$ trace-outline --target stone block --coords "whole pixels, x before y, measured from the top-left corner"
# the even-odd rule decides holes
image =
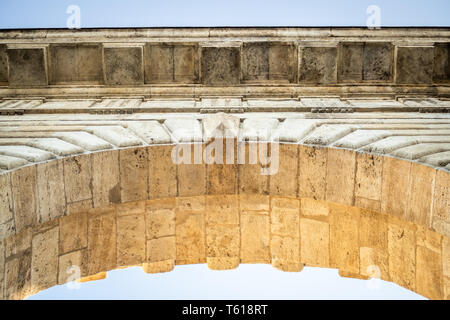
[[[132,47],[104,47],[104,54],[105,80],[106,84],[115,85],[136,85],[144,83],[143,49],[144,48],[140,46]]]
[[[360,254],[359,237],[359,230],[360,210],[357,208],[338,205],[330,205],[330,266],[349,273],[355,274],[359,274],[360,270],[360,263],[359,258]]]
[[[442,278],[441,259],[441,255],[427,248],[421,246],[417,246],[416,257],[416,292],[430,299],[436,300],[437,299],[442,299],[443,295],[442,288],[443,279]]]
[[[199,50],[197,44],[189,43],[148,43],[145,48],[145,83],[198,83],[199,79]]]
[[[381,200],[382,173],[383,165],[383,157],[371,154],[358,153],[356,157],[356,170],[355,193],[355,197],[361,197],[366,199],[375,200]]]
[[[48,84],[46,57],[46,48],[8,48],[7,50],[9,69],[9,86],[44,86]]]
[[[241,249],[240,254],[242,263],[268,263],[270,260],[270,220],[268,215],[243,213],[241,216]]]
[[[37,178],[37,186],[36,184],[38,198],[37,205],[38,223],[43,223],[64,215],[66,211],[66,199],[64,185],[64,173],[62,160],[57,160],[39,164],[36,166]]]
[[[298,181],[298,171],[299,161],[298,157],[299,153],[299,149],[297,144],[280,144],[279,147],[278,167],[278,171],[270,176],[269,180],[270,182],[270,194],[273,195],[292,196],[297,197]]]
[[[300,205],[299,200],[295,199],[277,198],[271,198],[271,206],[272,206],[270,214],[271,226],[271,231],[272,235],[286,236],[295,238],[299,238],[299,229],[300,209]]]
[[[355,177],[356,153],[352,150],[328,148],[327,167],[327,171],[326,200],[334,202],[349,205],[354,205],[354,197]]]
[[[206,220],[207,224],[220,224],[239,225],[239,210],[238,197],[233,195],[221,195],[217,196],[206,196]]]
[[[77,157],[67,158],[63,159],[64,173],[64,183],[67,202],[68,204],[89,199],[92,199],[91,180],[92,175],[91,164],[91,160],[90,155],[75,156]]]
[[[148,148],[149,168],[149,198],[151,199],[167,197],[173,197],[177,196],[177,167],[171,157],[172,151],[174,147],[173,145],[169,145],[165,146],[153,146]]]
[[[443,237],[442,246],[442,254],[443,270],[443,274],[448,277],[450,277],[450,238],[446,237]]]
[[[242,79],[249,82],[256,81],[262,81],[267,80],[272,81],[295,82],[297,75],[297,54],[295,45],[290,43],[272,42],[245,42],[242,47]]]
[[[120,198],[122,202],[145,200],[148,198],[148,176],[149,178],[148,167],[149,163],[148,159],[147,148],[130,148],[128,149],[124,149],[119,151],[120,174],[121,196]]]
[[[310,219],[300,218],[300,234],[301,262],[308,266],[312,266],[329,267],[330,263],[330,259],[329,255],[330,249],[330,238],[329,223]]]
[[[440,226],[439,221],[443,221],[450,225],[450,174],[442,170],[437,170],[436,174],[433,198],[433,206],[432,227],[437,231],[441,233],[446,234],[444,229],[439,229],[435,227]],[[450,236],[448,233],[447,236]]]
[[[450,80],[450,74],[449,53],[450,43],[436,43],[434,47],[434,62],[433,77],[433,81],[439,83],[448,83]]]
[[[7,45],[5,44],[1,44],[0,47],[0,83],[7,84],[8,82],[8,64],[7,49]]]
[[[35,235],[34,234],[32,241],[32,250],[31,273],[31,285],[33,291],[39,291],[53,286],[57,284],[58,270],[58,258],[59,252],[58,248],[59,244],[59,228],[57,227]]]
[[[86,249],[75,251],[59,256],[59,265],[58,280],[58,284],[63,284],[65,283],[79,280],[83,277],[87,276],[87,269],[88,259],[87,250]]]
[[[5,265],[5,290],[4,288],[5,295],[5,299],[19,300],[23,299],[32,294],[31,281],[31,250],[27,250],[26,252],[7,261]]]
[[[13,205],[12,191],[11,182],[11,174],[1,174],[0,177],[0,225],[7,222],[12,220],[14,218]]]
[[[301,201],[301,215],[304,216],[314,216],[319,217],[323,216],[324,217],[328,216],[329,210],[327,202],[315,200],[308,198],[302,198]]]
[[[255,194],[243,194],[239,195],[239,206],[241,211],[247,211],[258,212],[262,214],[268,214],[270,206],[270,197],[265,195]]]
[[[116,214],[114,209],[105,209],[98,213],[90,212],[88,219],[88,256],[89,260],[88,267],[88,273],[89,275],[110,270],[116,268],[116,246],[117,242],[116,231],[117,230],[116,223]]]
[[[299,79],[301,83],[320,84],[332,84],[337,82],[337,47],[305,47],[300,49],[300,64]]]
[[[344,42],[339,44],[338,51],[339,57],[338,70],[338,74],[339,82],[361,82],[363,78],[363,66],[364,46],[364,42]]]
[[[262,166],[259,157],[259,148],[261,148],[261,144],[255,143],[238,143],[238,159],[242,158],[238,160],[239,192],[241,194],[269,194],[269,176],[261,174]]]
[[[300,245],[299,238],[283,237],[275,235],[271,237],[270,244],[271,258],[272,262],[272,266],[283,271],[290,272],[298,272],[303,269],[303,265],[300,261]]]
[[[77,213],[63,217],[61,217],[59,221],[60,225],[60,229],[59,250],[60,254],[64,254],[72,251],[79,250],[83,248],[87,247],[88,231],[88,217],[87,212]]]
[[[396,79],[396,83],[401,84],[432,84],[434,57],[434,49],[431,45],[427,47],[397,47]]]
[[[190,145],[191,153],[190,163],[183,163],[179,164],[177,168],[178,184],[178,195],[183,197],[188,196],[198,196],[206,194],[206,164],[202,160],[198,158],[199,154],[203,154],[203,145],[196,144],[194,145]]]
[[[173,261],[176,259],[176,241],[175,236],[167,236],[169,237],[164,237],[156,239],[148,240],[147,243],[147,261],[150,263],[161,262],[170,260]]]
[[[205,230],[204,215],[200,213],[198,214],[194,214],[184,211],[176,211],[176,264],[185,264],[202,263],[206,262]]]
[[[389,214],[401,218],[405,217],[407,205],[407,198],[410,178],[411,162],[385,156],[383,166],[382,191],[381,212]]]
[[[51,44],[49,48],[50,55],[49,59],[50,63],[50,84],[56,84],[80,83],[91,84],[103,84],[102,51],[102,44],[91,43],[89,44]]]
[[[238,166],[236,162],[237,157],[236,152],[236,140],[215,139],[210,144],[205,147],[207,166],[206,165],[207,175],[207,194],[213,195],[214,194],[236,194],[237,190],[238,178],[237,179]],[[220,144],[223,149],[222,155],[218,154],[216,148],[220,148]],[[228,164],[227,157],[231,158],[232,162]],[[214,147],[209,148],[210,146]]]
[[[202,83],[205,85],[222,86],[237,85],[240,81],[240,52],[239,47],[203,47],[202,50],[201,72],[202,76]]]
[[[123,215],[117,217],[117,266],[131,266],[140,264],[144,262],[146,254],[146,233],[145,218],[143,214],[136,214],[132,215]]]
[[[363,66],[363,80],[370,81],[391,81],[393,77],[393,68],[394,48],[392,44],[387,42],[366,42],[364,47]]]
[[[171,259],[170,260],[158,261],[160,262],[145,263],[142,265],[144,272],[152,274],[155,273],[160,273],[169,272],[173,270],[175,266],[175,261]]]
[[[298,190],[299,197],[311,198],[315,200],[325,200],[326,192],[327,152],[326,148],[303,146],[299,146],[299,174],[298,181],[299,185]]]
[[[6,259],[14,255],[18,255],[28,250],[30,250],[31,246],[32,236],[32,228],[28,228],[4,240],[5,246],[5,257]]]
[[[148,239],[151,239],[175,235],[175,211],[171,209],[156,209],[154,210],[147,210],[146,215],[146,234]]]
[[[367,210],[361,210],[360,224],[359,229],[360,259],[361,263],[360,270],[361,275],[380,279],[389,280],[388,265],[388,228],[387,215]]]
[[[14,205],[14,212],[16,227],[16,232],[19,232],[23,230],[27,227],[31,226],[37,223],[36,204],[37,200],[36,189],[36,166],[29,166],[12,172],[11,177]]]
[[[239,226],[227,225],[208,225],[206,228],[206,239],[207,257],[211,257],[234,258],[233,260],[237,260],[235,258],[239,258],[240,244],[240,231]]]
[[[388,242],[389,264],[389,268],[390,280],[410,290],[415,290],[416,286],[416,281],[415,277],[416,271],[416,258],[415,254],[416,244],[415,233],[413,229],[405,224],[395,223],[390,221],[388,227]]]
[[[103,207],[113,203],[121,203],[121,197],[120,182],[119,173],[120,175],[119,166],[119,152],[117,150],[98,153],[94,153],[91,155],[92,167],[92,185],[94,208]]]
[[[433,191],[434,182],[436,173],[436,169],[417,163],[412,163],[411,168],[411,172],[408,196],[408,203],[405,217],[407,221],[414,221],[420,225],[430,227],[431,225],[431,215]]]

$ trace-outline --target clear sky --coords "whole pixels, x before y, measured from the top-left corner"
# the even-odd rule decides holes
[[[78,5],[81,10],[81,28],[96,27],[230,26],[365,26],[368,15],[366,11],[369,5],[377,5],[381,10],[381,26],[450,26],[450,0],[429,0],[425,1],[403,0],[278,0],[274,1],[254,0],[157,0],[0,0],[0,28],[65,28],[69,16],[66,12],[68,5]],[[35,295],[32,299],[183,299],[396,299],[417,299],[421,297],[394,284],[381,281],[375,283],[338,277],[337,270],[313,268],[307,268],[299,273],[284,273],[265,265],[243,265],[232,271],[210,271],[205,265],[177,266],[175,271],[165,274],[147,275],[139,267],[110,272],[106,280],[82,284],[79,289],[70,289],[65,285],[55,287]]]

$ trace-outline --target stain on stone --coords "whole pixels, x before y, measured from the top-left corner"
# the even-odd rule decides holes
[[[121,195],[120,184],[116,184],[109,192],[109,199],[110,203],[121,203]]]

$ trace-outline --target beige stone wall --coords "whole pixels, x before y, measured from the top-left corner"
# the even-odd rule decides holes
[[[260,173],[261,164],[185,165],[175,166],[170,157],[171,145],[120,149],[43,162],[0,175],[1,193],[0,298],[21,298],[68,280],[67,266],[78,265],[86,280],[104,277],[107,270],[141,264],[148,273],[171,271],[176,264],[208,263],[210,269],[232,269],[240,263],[270,263],[283,271],[300,271],[304,265],[337,268],[342,276],[365,278],[372,276],[375,265],[381,278],[398,284],[430,298],[450,298],[450,261],[449,172],[409,161],[362,153],[346,149],[324,148],[293,144],[280,144],[280,169],[276,175],[263,177]]]

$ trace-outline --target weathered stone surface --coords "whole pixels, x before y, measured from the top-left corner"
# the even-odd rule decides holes
[[[442,244],[442,252],[443,274],[448,277],[450,277],[450,238],[448,237],[443,237]]]
[[[58,284],[63,284],[68,282],[80,280],[82,276],[83,277],[87,275],[87,265],[88,261],[87,250],[86,249],[75,251],[59,256]]]
[[[243,213],[241,215],[241,249],[240,254],[242,263],[268,263],[270,260],[270,220],[268,215],[258,214]]]
[[[305,47],[300,49],[300,67],[299,78],[301,83],[327,84],[336,83],[337,47]]]
[[[14,86],[43,86],[48,84],[46,61],[46,48],[9,48],[7,51],[9,67],[9,85]]]
[[[385,280],[389,280],[388,257],[388,228],[387,215],[380,214],[380,213],[367,210],[361,210],[361,214],[359,230],[360,260],[360,273],[364,276],[369,276],[373,278],[380,278]]]
[[[12,299],[16,300],[23,299],[32,294],[31,281],[31,251],[29,250],[21,255],[13,258],[6,262],[5,267],[5,288],[4,290],[6,299]]]
[[[433,81],[436,82],[450,82],[449,52],[449,47],[450,47],[449,43],[436,43],[434,49],[434,58]]]
[[[399,223],[396,219],[397,222],[390,221],[388,227],[388,241],[389,263],[389,272],[391,281],[392,281],[410,290],[415,290],[416,286],[416,281],[415,277],[416,269],[415,242],[416,243],[414,230],[409,225]]]
[[[239,70],[240,68],[240,51],[238,47],[203,47],[202,50],[201,72],[202,76],[202,83],[206,85],[223,85],[221,86],[230,85],[235,85],[239,84],[240,74]]]
[[[147,210],[146,215],[146,234],[148,239],[151,239],[175,235],[175,214],[174,210],[168,209],[158,209],[154,210]]]
[[[392,44],[388,42],[366,42],[364,47],[363,68],[363,80],[372,81],[388,81],[392,80],[393,68],[393,60],[394,48]]]
[[[176,140],[178,142],[202,142],[203,140],[202,131],[202,127],[201,122],[196,119],[184,118],[171,118],[164,121],[165,126],[171,131],[172,135]]]
[[[355,274],[359,274],[360,268],[359,253],[359,228],[360,212],[358,208],[342,206],[340,205],[330,205],[330,265],[344,272]]]
[[[289,43],[265,42],[244,42],[242,48],[242,74],[243,81],[261,81],[266,80],[295,82],[296,78],[296,60],[297,58],[295,45]]]
[[[98,137],[92,134],[86,132],[82,132],[78,131],[79,132],[59,132],[54,135],[62,140],[66,141],[70,143],[81,147],[89,151],[97,151],[106,149],[110,149],[113,147],[109,143]]]
[[[121,201],[124,202],[144,200],[148,199],[148,159],[147,148],[132,148],[119,151],[120,167]]]
[[[328,204],[327,203],[323,201],[315,200],[308,198],[301,198],[301,214],[304,216],[318,216],[316,217],[324,216],[328,216],[329,210]]]
[[[18,255],[28,250],[30,251],[32,238],[32,228],[28,228],[23,231],[9,237],[4,240],[5,246],[5,258],[7,259],[14,255]]]
[[[239,163],[238,167],[239,173],[239,194],[269,194],[269,182],[268,175],[261,175],[262,168],[259,156],[259,149],[262,148],[261,144],[249,142],[251,143],[238,143],[238,159]]]
[[[189,163],[182,163],[179,161],[177,161],[181,163],[177,166],[178,188],[178,196],[195,196],[202,195],[206,194],[206,164],[202,161],[201,157],[203,154],[203,145],[199,144],[194,144],[192,145],[188,145],[186,149],[190,150],[190,159]]]
[[[358,82],[362,81],[363,77],[363,63],[364,47],[364,43],[360,42],[349,43],[345,42],[340,44],[338,49],[339,53],[338,73],[339,81],[342,82]]]
[[[86,127],[85,130],[97,136],[114,145],[118,147],[128,147],[142,145],[141,140],[136,137],[123,127],[119,125],[114,126],[98,126]]]
[[[174,82],[191,83],[196,83],[199,79],[199,69],[198,46],[195,44],[184,43],[180,44],[158,43],[148,43],[145,48],[145,57],[146,61],[145,80],[146,83],[170,83]]]
[[[442,170],[436,170],[435,184],[433,198],[433,211],[431,219],[432,227],[437,231],[450,237],[449,231],[450,233],[450,174]],[[446,231],[443,227],[445,222],[449,226]]]
[[[204,160],[207,164],[206,168],[207,172],[207,194],[236,194],[238,181],[237,175],[238,167],[236,159],[237,159],[237,155],[236,140],[230,140],[219,138],[214,140],[208,145],[205,148],[205,153]]]
[[[436,173],[435,169],[416,163],[411,163],[411,172],[408,196],[408,203],[405,217],[407,221],[412,221],[422,225],[430,227],[431,225],[431,216],[433,187]]]
[[[353,150],[335,149],[328,149],[327,164],[327,171],[326,199],[329,201],[350,205],[354,205],[354,190],[355,178],[356,154]]]
[[[29,163],[28,162],[27,160],[15,157],[8,156],[4,155],[0,155],[0,169],[11,170],[20,167],[24,166]]]
[[[94,153],[91,155],[92,167],[92,187],[94,207],[103,207],[113,203],[120,203],[121,201],[120,181],[119,174],[120,174],[119,167],[119,152],[117,151]]]
[[[39,162],[52,159],[56,158],[52,153],[35,148],[26,146],[0,146],[0,154],[13,157],[22,158],[30,162]]]
[[[94,43],[88,44],[51,44],[49,48],[50,72],[50,83],[55,84],[80,83],[89,83],[94,84],[99,83],[103,83],[102,52],[102,46]]]
[[[325,200],[326,196],[326,178],[327,156],[327,149],[318,147],[299,146],[299,175],[298,180],[299,186],[298,195],[301,197],[313,198],[315,200]]]
[[[239,207],[241,211],[248,211],[259,212],[262,214],[268,214],[268,213],[270,209],[270,197],[265,195],[257,194],[242,194],[240,195],[239,196]]]
[[[0,83],[7,83],[8,81],[8,64],[7,51],[7,47],[5,44],[1,44],[0,47]]]
[[[12,220],[14,218],[13,203],[12,193],[11,180],[11,174],[2,174],[0,177],[0,225]]]
[[[172,197],[177,195],[177,167],[171,157],[172,150],[174,146],[157,146],[148,148],[149,168],[149,198],[151,199],[165,197]]]
[[[148,144],[161,144],[166,143],[166,144],[171,142],[171,138],[169,134],[159,122],[155,121],[148,121],[144,122],[131,122],[127,123],[127,128],[133,132],[136,135],[142,139]]]
[[[216,196],[206,196],[206,220],[207,224],[220,224],[239,225],[239,212],[238,197],[234,195],[220,195]]]
[[[143,51],[143,47],[104,47],[105,83],[113,85],[132,85],[143,84],[144,80]]]
[[[301,262],[308,266],[313,266],[328,267],[330,264],[329,256],[330,248],[330,240],[329,223],[310,219],[300,218],[300,235],[301,239],[300,243],[301,253]]]
[[[60,218],[60,227],[59,246],[59,250],[60,254],[63,254],[77,250],[87,247],[88,229],[88,217],[87,212],[82,212],[73,214]]]
[[[428,298],[433,299],[441,299],[443,295],[442,288],[442,284],[443,280],[442,278],[441,255],[427,248],[421,246],[417,246],[416,253],[417,260],[416,263],[416,291],[421,294]]]
[[[194,214],[188,211],[178,209],[176,213],[176,263],[179,264],[204,263],[206,260],[206,253],[205,238],[204,213],[196,213]]]
[[[37,186],[36,184],[38,198],[37,205],[38,222],[41,223],[49,221],[57,217],[64,215],[66,211],[66,205],[64,183],[64,177],[63,162],[60,160],[39,164],[36,166],[37,178]]]
[[[4,241],[2,240],[0,240],[0,300],[3,300],[4,298],[4,291],[5,283],[4,279],[5,269],[5,248]]]
[[[117,266],[128,266],[140,264],[144,261],[146,254],[146,232],[145,219],[143,214],[135,214],[131,215],[123,215],[117,217]]]
[[[45,232],[34,235],[32,241],[32,250],[31,273],[31,285],[33,291],[39,291],[48,288],[57,284],[58,270],[58,258],[59,228],[53,228]]]
[[[299,149],[298,145],[294,144],[280,144],[278,153],[279,151],[278,171],[274,174],[270,176],[270,195],[297,196],[298,183],[297,179],[298,175],[298,171],[299,161],[298,157],[299,153]]]
[[[383,163],[383,158],[379,156],[371,154],[362,154],[358,153],[356,157],[356,166],[355,197],[360,197],[373,200],[381,200],[382,175]]]
[[[427,47],[397,47],[396,81],[396,83],[416,84],[420,83],[424,84],[432,82],[434,50],[432,46]]]
[[[91,178],[92,176],[91,159],[89,155],[82,155],[80,156],[63,159],[64,173],[64,184],[67,203],[72,203],[89,199],[92,199],[92,189]]]
[[[176,257],[176,241],[174,236],[170,236],[166,237],[162,237],[157,239],[147,240],[147,260],[149,263],[160,262],[169,260],[174,261]]]
[[[208,225],[206,228],[206,253],[208,258],[223,258],[226,263],[223,267],[224,269],[230,267],[230,261],[235,261],[239,258],[240,248],[240,231],[238,225]],[[215,259],[215,264],[208,267],[212,268],[216,267],[216,268],[220,267]],[[237,265],[233,266],[237,268]]]
[[[88,256],[89,260],[88,267],[88,274],[94,274],[110,270],[116,268],[116,245],[117,241],[116,234],[116,214],[114,209],[106,209],[99,213],[89,215],[88,226]]]
[[[382,195],[381,208],[382,212],[401,218],[405,217],[407,205],[407,198],[409,186],[411,165],[410,162],[388,157],[384,157],[383,166]]]
[[[270,216],[271,224],[271,231],[272,235],[286,236],[295,238],[299,238],[300,201],[298,199],[278,198],[271,198],[271,212]]]
[[[303,270],[303,265],[300,261],[300,245],[299,238],[283,237],[275,235],[271,237],[270,246],[272,265],[276,268],[284,271],[291,272],[297,272]]]
[[[36,166],[29,166],[13,172],[11,173],[11,177],[14,205],[14,214],[16,226],[16,231],[18,232],[28,227],[33,225],[37,222],[36,205],[36,170]]]

